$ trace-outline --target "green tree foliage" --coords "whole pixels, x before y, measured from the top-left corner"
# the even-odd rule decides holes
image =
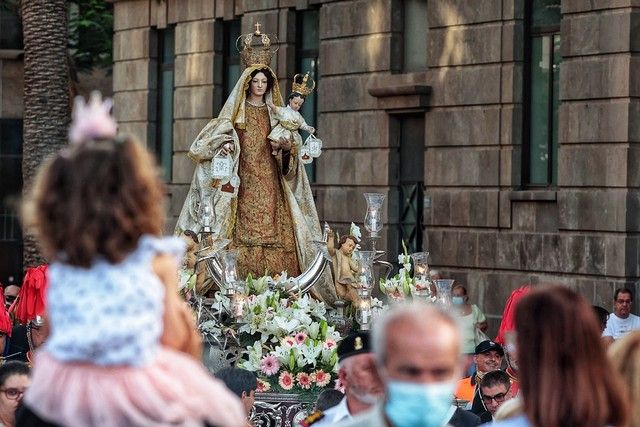
[[[113,4],[104,0],[68,0],[69,54],[74,72],[89,71],[94,68],[109,68],[112,63],[113,33]],[[0,9],[20,13],[21,0],[0,0]]]
[[[103,0],[71,0],[69,4],[69,46],[70,54],[75,71],[88,71],[94,68],[105,68],[111,66],[112,62],[113,32],[113,5]]]

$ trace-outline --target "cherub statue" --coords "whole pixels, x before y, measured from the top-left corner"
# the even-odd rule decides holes
[[[302,138],[298,130],[301,129],[311,134],[315,134],[315,128],[307,124],[299,111],[305,101],[306,96],[312,93],[315,87],[315,82],[312,80],[312,87],[306,86],[310,75],[306,73],[299,84],[301,75],[297,74],[294,78],[294,82],[292,86],[292,91],[288,98],[288,105],[285,107],[278,107],[268,100],[267,104],[274,114],[274,118],[280,121],[271,131],[268,136],[273,150],[271,154],[276,155],[281,148],[281,142],[283,138],[288,141],[292,141],[294,146],[298,146],[298,150],[302,145]]]
[[[353,304],[357,305],[361,302],[357,292],[359,284],[359,266],[352,258],[353,252],[357,245],[357,241],[355,237],[351,235],[342,236],[338,244],[338,249],[335,248],[334,233],[330,230],[328,236],[327,248],[333,260],[332,264],[335,287],[337,296],[342,300],[349,301]]]

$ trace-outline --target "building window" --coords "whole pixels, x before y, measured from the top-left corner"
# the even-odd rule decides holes
[[[400,242],[404,241],[410,253],[422,251],[423,227],[423,214],[424,152],[425,125],[424,114],[416,114],[414,115],[401,115],[390,121],[399,137],[399,154],[398,195],[399,216],[398,233],[400,241],[398,243],[398,251],[402,250]]]
[[[23,121],[19,119],[0,119],[0,180],[1,184],[0,189],[0,281],[4,281],[10,277],[20,278],[22,274],[22,233],[19,223],[18,215],[15,208],[22,191],[22,155],[23,133]]]
[[[316,8],[297,12],[296,21],[296,67],[295,74],[299,73],[303,74],[307,72],[316,82],[316,90],[306,98],[300,112],[308,124],[316,128],[316,133],[318,130],[317,97],[319,86],[319,75],[318,71],[319,59],[319,12]],[[315,182],[315,162],[305,165],[310,182]],[[303,139],[307,138],[303,134]]]
[[[16,2],[7,1],[0,4],[0,49],[15,50],[23,50],[22,27],[21,20],[17,13],[17,8],[19,7]]]
[[[241,32],[241,26],[240,19],[225,21],[222,23],[223,35],[223,45],[222,49],[223,61],[223,76],[222,80],[223,88],[223,101],[227,99],[240,77],[242,71],[240,63],[240,56],[236,46],[236,42]]]
[[[527,2],[526,19],[527,43],[525,55],[526,61],[525,90],[526,98],[524,104],[525,109],[523,159],[523,185],[528,186],[549,186],[557,183],[558,125],[559,83],[561,56],[560,51],[560,25],[561,19],[560,0],[535,0]]]
[[[402,69],[403,72],[413,72],[426,70],[427,66],[427,32],[428,28],[427,19],[427,0],[404,0],[403,19],[403,33],[402,38],[403,42]]]
[[[164,171],[164,177],[167,182],[171,181],[172,173],[173,137],[173,102],[174,80],[175,44],[175,34],[174,27],[168,27],[158,31],[158,77],[156,131],[155,153],[160,164]]]

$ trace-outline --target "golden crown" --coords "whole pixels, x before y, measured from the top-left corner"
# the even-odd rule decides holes
[[[292,87],[292,91],[300,94],[306,97],[307,96],[312,93],[315,88],[315,83],[314,79],[309,76],[309,71],[303,75],[299,74],[296,74],[293,79]]]
[[[277,44],[278,40],[276,36],[260,32],[261,23],[256,23],[254,32],[239,36],[236,42],[236,47],[240,54],[241,61],[245,67],[256,65],[262,65],[269,66],[273,55],[277,52],[278,48]],[[276,46],[272,47],[272,40],[275,41]],[[257,42],[253,41],[257,38]]]

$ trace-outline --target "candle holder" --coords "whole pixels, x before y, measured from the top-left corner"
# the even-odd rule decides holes
[[[224,270],[223,269],[224,287],[225,285],[224,294],[230,297],[239,291],[239,286],[237,274],[237,266],[238,250],[225,250],[219,252]]]
[[[244,309],[246,302],[246,295],[240,292],[237,292],[231,295],[230,306],[230,313],[233,318],[237,321],[243,317],[244,313]]]
[[[356,320],[360,326],[360,330],[370,330],[372,321],[373,314],[372,309],[370,290],[360,289],[358,292],[360,299],[360,301],[356,309]]]
[[[415,295],[428,300],[431,296],[431,290],[432,282],[429,277],[428,273],[429,271],[428,260],[429,252],[418,252],[411,255],[414,265],[415,291]]]
[[[361,288],[369,289],[373,289],[375,277],[374,279],[373,264],[374,260],[377,255],[377,251],[357,251],[357,256],[360,266],[360,272],[359,283]]]
[[[212,229],[215,219],[215,212],[210,202],[210,197],[208,201],[206,197],[201,198],[198,213],[199,220],[203,231],[210,233]]]
[[[385,197],[385,195],[381,193],[363,193],[367,204],[367,211],[364,220],[365,229],[369,232],[372,243],[372,250],[375,250],[375,240],[380,238],[380,232],[382,229],[382,208]]]
[[[453,279],[439,279],[435,281],[436,283],[437,293],[437,297],[436,302],[445,308],[449,308],[452,302],[451,297],[451,292],[454,281]]]
[[[334,302],[335,310],[330,313],[327,320],[330,324],[334,326],[337,331],[340,332],[341,336],[347,336],[351,330],[352,326],[352,320],[345,315],[345,308],[347,304],[344,300],[337,300]]]

